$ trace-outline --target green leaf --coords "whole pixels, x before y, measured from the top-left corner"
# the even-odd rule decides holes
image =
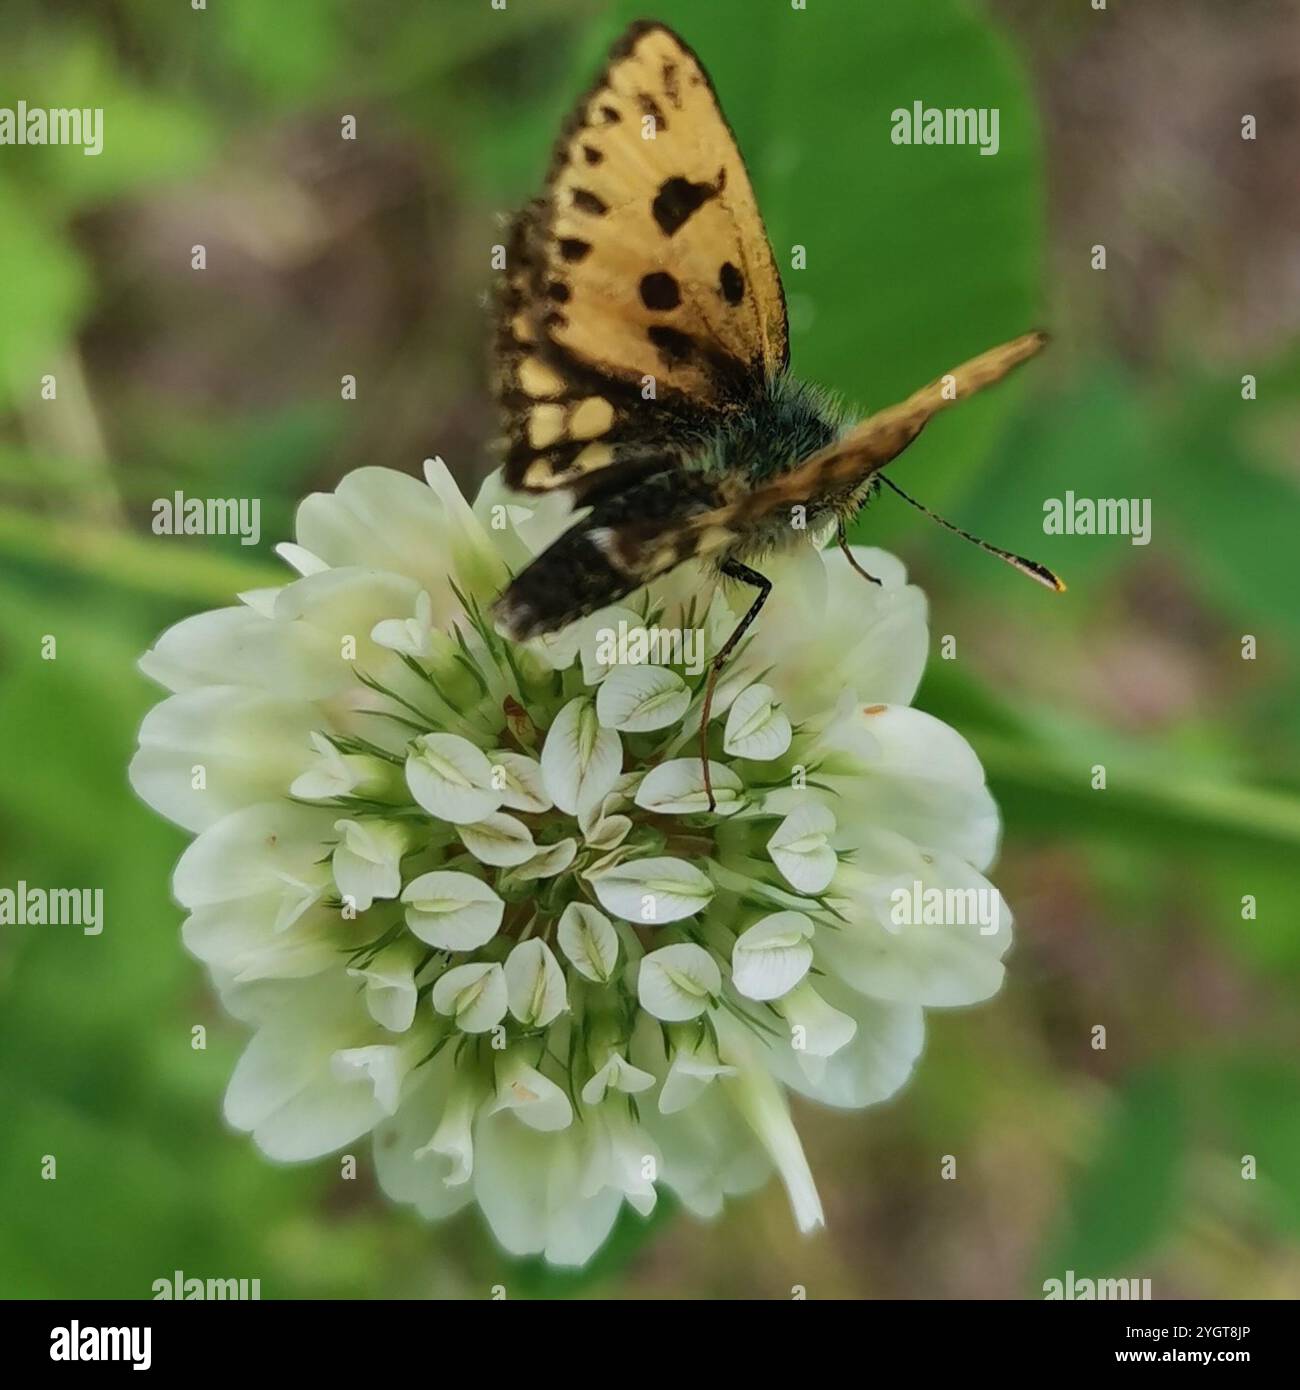
[[[1144,1272],[1133,1263],[1152,1249],[1165,1233],[1180,1202],[1179,1187],[1185,1146],[1183,1106],[1174,1077],[1159,1070],[1134,1075],[1113,1099],[1095,1152],[1074,1181],[1056,1229],[1047,1241],[1040,1260],[1041,1278],[1064,1278],[1067,1270],[1086,1278],[1142,1277]]]

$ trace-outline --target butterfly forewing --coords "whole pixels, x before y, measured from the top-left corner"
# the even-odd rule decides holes
[[[787,324],[781,283],[744,164],[703,67],[678,37],[659,24],[635,25],[619,42],[601,78],[578,106],[556,150],[545,196],[520,214],[509,250],[499,343],[499,393],[508,419],[507,479],[527,490],[580,485],[596,473],[627,463],[638,471],[671,464],[677,454],[706,435],[712,419],[745,405],[787,361]]]

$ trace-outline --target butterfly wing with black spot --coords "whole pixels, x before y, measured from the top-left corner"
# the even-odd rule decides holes
[[[783,289],[743,160],[702,65],[683,41],[659,23],[635,24],[616,45],[600,79],[580,103],[558,143],[544,197],[523,210],[509,243],[498,340],[498,392],[507,424],[506,480],[530,491],[570,486],[582,493],[664,467],[705,441],[719,419],[751,402],[789,357]]]

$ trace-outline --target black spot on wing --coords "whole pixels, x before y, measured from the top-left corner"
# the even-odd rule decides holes
[[[660,106],[653,97],[645,93],[640,93],[638,99],[643,116],[653,117],[656,134],[667,129],[667,123]]]
[[[647,336],[668,366],[676,365],[690,358],[694,352],[695,344],[691,336],[677,329],[663,325],[652,325],[647,330]]]
[[[652,215],[664,234],[671,237],[706,203],[719,195],[725,186],[725,169],[720,169],[716,183],[694,182],[681,176],[671,177],[662,184],[651,204]]]
[[[719,288],[726,302],[731,305],[737,305],[743,300],[745,284],[743,275],[735,265],[728,261],[721,266],[719,276]]]
[[[676,308],[681,302],[681,293],[677,282],[672,275],[662,271],[658,271],[646,275],[641,279],[639,289],[643,304],[649,309],[657,311],[666,311]]]
[[[590,243],[579,238],[562,238],[559,243],[560,254],[565,261],[571,263],[577,263],[584,259],[590,252],[592,248]]]
[[[586,213],[596,216],[603,216],[608,210],[608,205],[597,195],[589,190],[581,188],[575,188],[572,192],[572,202],[574,207]]]
[[[570,288],[565,282],[556,280],[548,284],[546,291],[547,297],[554,302],[561,303],[567,302],[571,296]]]
[[[665,61],[662,66],[661,73],[664,92],[672,106],[676,109],[681,109],[681,100],[678,79],[678,65],[672,61]]]
[[[582,147],[583,154],[587,164],[593,166],[599,164],[603,161],[604,157],[603,153],[597,148],[590,145],[584,144]]]

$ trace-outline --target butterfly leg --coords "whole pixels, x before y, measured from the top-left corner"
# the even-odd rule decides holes
[[[708,798],[708,807],[711,812],[717,808],[711,784],[708,754],[708,735],[712,704],[719,673],[733,651],[761,610],[772,589],[771,581],[753,569],[737,561],[728,559],[719,566],[721,573],[728,577],[739,580],[758,590],[757,597],[711,662],[701,714],[700,735],[700,752],[705,790]]]
[[[838,526],[837,541],[839,548],[843,551],[850,566],[865,579],[879,586],[883,584],[881,580],[864,569],[857,561],[853,555],[850,547],[843,522]]]

